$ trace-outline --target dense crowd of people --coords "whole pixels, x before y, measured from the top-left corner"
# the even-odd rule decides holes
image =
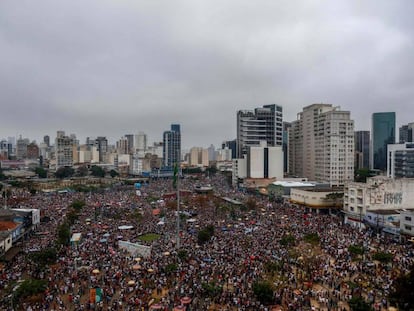
[[[214,190],[214,195],[194,194],[182,198],[179,234],[177,234],[177,212],[174,206],[175,199],[162,199],[165,194],[173,192],[171,180],[152,180],[141,187],[138,196],[133,186],[119,187],[100,192],[39,194],[19,193],[22,207],[40,209],[43,221],[23,243],[23,251],[4,267],[0,280],[0,290],[19,280],[33,277],[48,280],[48,289],[42,301],[23,301],[19,304],[22,310],[175,310],[268,310],[348,310],[347,301],[356,294],[360,295],[376,310],[386,310],[389,306],[388,295],[396,276],[407,272],[414,262],[412,245],[395,242],[390,238],[376,234],[371,229],[361,230],[345,225],[339,215],[318,213],[297,205],[270,202],[267,198],[240,192],[230,188],[220,174],[201,181],[210,184]],[[37,270],[26,254],[55,246],[58,225],[64,220],[71,202],[82,199],[85,203],[79,218],[71,228],[71,233],[82,233],[79,241],[59,250],[57,263],[44,270]],[[272,307],[261,302],[254,293],[254,283],[264,279],[271,280],[273,288]],[[120,248],[119,240],[152,247],[148,257],[130,253]],[[372,259],[373,253],[381,251],[394,255],[391,264],[383,264]],[[209,241],[200,244],[197,233],[208,226],[214,227],[214,233]],[[245,203],[248,199],[254,201],[254,209],[242,208],[220,199],[224,196]],[[349,245],[363,245],[366,250],[359,260],[355,260],[349,249]],[[315,247],[304,242],[304,236],[317,233],[320,242]],[[180,188],[192,190],[196,181],[187,178],[180,180]],[[152,241],[143,241],[139,238],[146,233],[155,233],[160,237]],[[102,290],[101,300],[91,299],[90,288]],[[281,243],[288,235],[294,242],[294,246]],[[269,271],[269,263],[277,263],[277,271]],[[2,310],[12,309],[7,299]]]

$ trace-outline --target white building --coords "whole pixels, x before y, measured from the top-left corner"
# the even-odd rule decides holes
[[[407,235],[414,236],[414,210],[402,210],[400,213],[400,232]]]
[[[217,150],[217,154],[216,158],[217,162],[226,161],[231,161],[232,159],[232,150],[231,150],[227,147],[223,148],[225,149],[221,149]]]
[[[249,147],[246,154],[243,159],[233,159],[233,174],[232,178],[234,187],[238,183],[239,179],[250,178],[268,179],[273,178],[279,180],[283,179],[283,151],[282,146],[268,147],[266,142],[262,141],[260,146],[254,147],[253,146]]]
[[[144,153],[147,149],[147,135],[143,132],[139,132],[138,134],[134,135],[134,151],[136,151]]]
[[[414,179],[405,178],[397,179],[393,179],[383,176],[377,176],[367,179],[367,183],[351,182],[346,185],[344,189],[344,203],[343,208],[345,216],[345,222],[359,227],[365,215],[370,212],[382,213],[392,211],[400,211],[404,209],[409,210],[414,208],[413,204],[414,200]]]
[[[73,151],[74,141],[72,137],[66,136],[65,135],[64,131],[58,131],[57,136],[55,140],[55,152],[56,166],[56,170],[60,168],[60,167],[69,166],[73,166]]]
[[[402,144],[388,144],[387,153],[387,176],[391,178],[414,178],[414,143],[410,142],[407,142]]]
[[[303,108],[302,112],[298,114],[298,120],[294,121],[289,131],[289,174],[333,185],[341,185],[353,180],[354,174],[354,122],[350,118],[350,111],[341,111],[339,107],[334,107],[329,104],[314,104]]]

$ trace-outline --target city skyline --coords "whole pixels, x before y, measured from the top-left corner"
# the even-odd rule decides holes
[[[404,1],[350,1],[325,3],[306,1],[261,1],[195,2],[93,1],[81,2],[40,0],[33,6],[31,2],[6,0],[0,2],[0,18],[4,27],[0,27],[0,46],[2,53],[0,76],[0,88],[2,111],[0,115],[0,136],[28,137],[39,142],[44,135],[53,136],[59,130],[76,134],[78,138],[106,136],[112,143],[128,133],[146,132],[150,141],[161,141],[164,128],[172,123],[182,124],[182,147],[218,145],[236,137],[236,111],[274,104],[284,107],[284,121],[293,122],[303,107],[316,103],[331,104],[351,113],[351,118],[355,120],[355,130],[370,130],[369,121],[373,112],[396,111],[396,128],[413,121],[411,105],[414,92],[411,86],[414,79],[411,60],[414,28],[409,8],[414,4]]]

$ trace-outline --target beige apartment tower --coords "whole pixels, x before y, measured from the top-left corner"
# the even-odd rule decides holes
[[[331,185],[342,185],[346,182],[353,181],[354,171],[354,121],[350,119],[350,111],[341,111],[339,107],[335,107],[329,104],[313,104],[303,108],[303,111],[299,113],[296,121],[292,122],[292,126],[289,135],[289,174],[295,176],[308,178],[310,180],[329,183]]]

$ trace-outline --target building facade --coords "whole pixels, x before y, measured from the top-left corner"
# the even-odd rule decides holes
[[[243,154],[247,154],[247,148],[251,146],[259,146],[261,141],[266,141],[268,146],[282,146],[283,136],[283,122],[282,120],[283,116],[282,107],[274,104],[270,105],[265,105],[261,108],[257,108],[253,110],[241,110],[237,112],[237,157],[242,158]]]
[[[73,148],[74,142],[72,138],[68,136],[66,136],[64,131],[58,131],[57,136],[55,140],[55,152],[56,166],[56,170],[57,170],[61,167],[70,166],[70,168],[73,164]]]
[[[355,161],[354,163],[355,169],[361,169],[366,168],[367,170],[370,166],[369,167],[370,159],[370,132],[368,131],[355,131]]]
[[[170,130],[163,133],[163,163],[164,167],[173,167],[175,164],[180,163],[181,157],[181,133],[179,124],[172,124]]]
[[[304,177],[310,180],[327,183],[334,185],[342,185],[347,182],[353,180],[354,174],[354,121],[350,119],[350,111],[341,111],[339,107],[334,107],[329,104],[314,104],[304,108],[302,112],[298,114],[298,119],[292,123],[289,133],[289,174],[293,176]]]
[[[414,202],[414,179],[406,178],[394,179],[383,176],[375,176],[377,177],[368,178],[366,183],[355,182],[351,182],[346,185],[344,189],[344,202],[343,209],[345,217],[345,222],[360,227],[365,215],[369,212],[381,213],[393,211],[409,210],[413,208],[412,202]]]
[[[395,112],[381,112],[379,113],[373,113],[372,118],[371,143],[370,149],[370,153],[371,159],[370,158],[371,169],[378,170],[385,172],[387,169],[387,145],[395,143],[395,125],[396,121]]]
[[[414,178],[414,143],[408,142],[401,144],[396,144],[388,145],[387,162],[387,176],[391,178]]]
[[[400,144],[402,143],[409,142],[413,142],[413,138],[414,122],[413,123],[409,123],[406,125],[401,126],[399,129],[399,140]]]

